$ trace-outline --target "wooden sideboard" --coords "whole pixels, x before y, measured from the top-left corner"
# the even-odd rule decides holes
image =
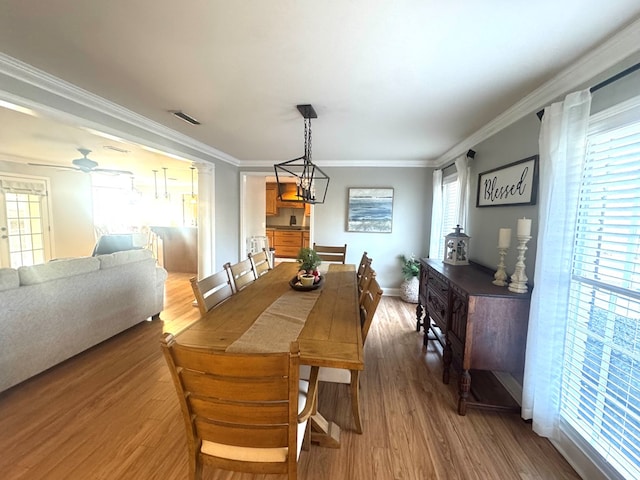
[[[513,410],[516,405],[512,402],[505,404],[490,398],[494,392],[480,392],[480,388],[472,388],[472,376],[487,377],[481,371],[498,371],[514,373],[519,376],[523,372],[530,301],[530,293],[518,294],[510,292],[507,288],[493,285],[493,272],[475,264],[456,266],[444,264],[441,260],[421,259],[419,301],[417,309],[417,329],[424,327],[424,340],[425,348],[430,339],[439,341],[443,349],[443,383],[449,383],[450,369],[452,364],[460,370],[459,384],[458,413],[465,416],[467,406]],[[490,389],[500,388],[500,384],[496,382]]]

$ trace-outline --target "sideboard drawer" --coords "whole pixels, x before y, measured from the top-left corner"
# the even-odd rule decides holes
[[[427,302],[426,306],[428,314],[436,323],[442,332],[445,333],[447,329],[446,320],[448,316],[448,302],[445,296],[444,299],[440,293],[440,292],[435,291],[429,286],[427,290]]]
[[[432,269],[428,269],[427,277],[427,281],[430,288],[437,292],[442,296],[447,297],[449,288],[449,284],[446,279]]]

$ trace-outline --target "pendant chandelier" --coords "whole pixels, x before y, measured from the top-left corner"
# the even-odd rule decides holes
[[[284,202],[302,202],[310,204],[319,204],[324,203],[329,183],[329,178],[319,167],[312,163],[312,144],[311,119],[318,117],[312,105],[297,105],[298,110],[304,118],[304,156],[274,165],[279,199]],[[283,197],[286,186],[285,177],[296,177],[296,195]]]

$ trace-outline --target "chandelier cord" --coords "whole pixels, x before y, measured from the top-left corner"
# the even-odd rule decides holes
[[[304,127],[304,154],[307,160],[307,161],[311,162],[311,118],[305,118]]]

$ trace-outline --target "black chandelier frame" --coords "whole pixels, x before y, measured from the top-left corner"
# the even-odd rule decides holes
[[[297,105],[298,110],[304,118],[304,155],[281,163],[275,164],[274,167],[278,191],[278,198],[284,202],[316,204],[321,204],[325,202],[330,178],[324,171],[312,162],[312,144],[311,119],[318,117],[312,105]],[[292,176],[296,178],[296,191],[295,195],[285,197],[286,185],[284,178]],[[316,192],[321,192],[320,196]]]

